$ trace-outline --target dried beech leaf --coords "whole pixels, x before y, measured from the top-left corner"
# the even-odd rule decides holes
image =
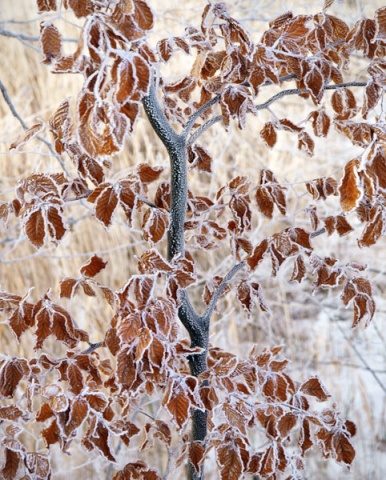
[[[373,220],[367,224],[362,234],[360,239],[358,241],[359,248],[368,247],[375,244],[378,240],[382,234],[384,230],[384,218],[382,210],[380,210]]]
[[[137,167],[137,171],[140,178],[143,183],[146,184],[150,183],[158,179],[164,169],[162,166],[152,167],[150,165],[146,164],[141,164]]]
[[[361,196],[361,192],[358,186],[359,182],[358,171],[359,164],[359,160],[353,159],[346,164],[345,168],[345,172],[339,189],[341,206],[342,206],[343,210],[347,212],[350,211],[356,207]]]
[[[145,240],[154,244],[159,242],[163,237],[169,226],[169,214],[163,209],[151,208],[144,214],[142,229]]]
[[[263,239],[253,250],[252,254],[246,260],[251,270],[253,270],[257,268],[257,267],[263,259],[265,254],[267,253],[269,247],[269,243],[267,239]]]
[[[53,59],[59,59],[61,56],[61,36],[58,30],[52,23],[48,22],[42,22],[40,28],[40,39],[42,47],[42,51],[44,56],[43,63],[47,64],[51,64]]]
[[[56,11],[56,0],[37,0],[38,12],[41,13],[47,11]]]
[[[23,377],[28,371],[26,363],[27,361],[15,358],[12,358],[4,363],[0,371],[0,392],[1,396],[8,398],[12,397],[19,383]]]
[[[267,146],[271,148],[276,144],[277,139],[277,135],[275,127],[273,123],[271,122],[267,122],[264,126],[260,133],[260,134]]]
[[[99,272],[105,268],[108,262],[104,262],[102,258],[97,255],[93,255],[93,256],[86,264],[81,267],[80,272],[81,274],[86,276],[87,277],[92,277],[96,276]]]
[[[37,135],[43,131],[45,127],[45,124],[40,120],[35,124],[27,130],[24,133],[17,141],[12,143],[9,148],[11,152],[14,149],[18,149],[25,145],[32,139]]]
[[[304,394],[312,396],[317,398],[317,400],[322,402],[327,400],[330,396],[324,387],[321,383],[318,377],[313,377],[308,380],[302,384],[299,390],[303,392]]]
[[[298,149],[303,151],[309,156],[313,156],[314,152],[314,147],[315,145],[313,140],[310,135],[306,132],[303,131],[299,133],[298,138]]]
[[[29,240],[35,247],[39,249],[44,245],[44,241],[46,233],[44,219],[41,210],[36,210],[29,214],[25,223],[25,232]]]

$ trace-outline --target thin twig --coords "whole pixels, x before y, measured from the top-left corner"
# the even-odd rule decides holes
[[[71,198],[67,199],[66,198],[66,202],[72,202],[86,198],[92,193],[92,190],[88,190],[87,192],[83,194],[76,197]]]
[[[375,373],[386,374],[386,370],[369,369],[367,366],[355,364],[347,363],[342,363],[341,361],[337,360],[334,360],[330,361],[317,361],[318,365],[334,365],[339,367],[343,367],[359,369],[363,369],[363,370],[375,372]]]
[[[158,209],[157,205],[156,205],[147,199],[141,196],[137,196],[137,199],[140,201],[153,208]]]
[[[254,112],[261,110],[266,109],[273,103],[278,100],[286,96],[291,95],[301,94],[308,93],[308,91],[304,89],[288,89],[290,90],[285,90],[278,93],[273,96],[265,102],[254,107]],[[187,145],[190,145],[196,141],[198,137],[214,124],[222,120],[222,115],[219,115],[210,119],[202,125],[192,134],[187,143]],[[365,82],[353,82],[348,82],[340,84],[332,85],[328,85],[323,88],[326,90],[333,90],[341,88],[357,86],[362,88],[368,84]]]
[[[233,277],[242,269],[246,266],[246,261],[242,261],[235,265],[228,273],[223,279],[217,288],[203,316],[203,320],[209,322],[212,314],[215,308],[216,304],[224,290]]]
[[[0,35],[8,37],[14,38],[25,41],[37,42],[41,41],[39,36],[31,36],[20,33],[15,33],[7,30],[1,29],[0,30]],[[65,42],[78,43],[79,40],[75,38],[62,38],[61,41]]]
[[[29,128],[22,118],[18,113],[15,108],[11,99],[8,94],[7,90],[4,84],[0,81],[0,89],[6,102],[12,113],[17,119],[25,131]],[[42,137],[39,134],[36,138],[38,139],[47,146],[52,154],[57,160],[68,177],[71,178],[71,176],[65,165],[63,161],[53,148],[52,144]]]
[[[182,136],[185,138],[193,126],[195,121],[207,110],[212,106],[219,102],[220,98],[220,95],[217,95],[199,108],[190,118],[185,128],[182,133]],[[287,80],[295,79],[297,78],[296,74],[289,74],[279,78],[279,83]],[[273,84],[272,80],[268,80],[261,86],[268,86]],[[220,120],[216,117],[215,117],[211,120],[215,120],[210,124],[205,127],[208,128],[214,123]],[[250,84],[247,82],[243,82],[242,86],[250,87]],[[194,141],[192,136],[188,142],[188,145],[191,145]],[[203,125],[192,135],[198,132]]]
[[[202,115],[212,106],[219,102],[220,98],[220,95],[217,95],[199,108],[194,114],[192,114],[185,128],[182,133],[182,136],[185,137],[188,135],[196,120]]]
[[[103,344],[103,342],[94,343],[88,342],[90,347],[80,353],[80,355],[86,355],[91,353],[102,346]]]
[[[378,384],[385,393],[386,393],[386,387],[379,378],[375,371],[373,370],[362,355],[353,342],[351,342],[338,322],[336,322],[336,324],[341,332],[342,335],[354,351],[367,370],[368,370]]]
[[[16,110],[9,96],[5,86],[0,79],[0,89],[7,104],[11,111],[11,112],[17,119],[25,130],[29,129],[28,128],[28,127]]]
[[[313,238],[314,238],[322,234],[326,233],[326,228],[323,227],[320,229],[310,233],[310,237]]]
[[[197,139],[203,133],[209,128],[216,123],[222,120],[222,115],[218,115],[220,116],[213,117],[205,123],[202,125],[192,134],[187,143],[187,147],[193,144]]]

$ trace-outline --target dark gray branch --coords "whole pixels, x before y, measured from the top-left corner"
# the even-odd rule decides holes
[[[89,341],[89,347],[80,353],[80,355],[86,355],[91,353],[97,349],[103,346],[103,342],[94,343],[90,343]]]
[[[168,234],[168,260],[184,255],[185,251],[184,238],[184,228],[188,198],[187,161],[186,154],[187,146],[186,139],[187,133],[179,135],[172,129],[159,103],[154,83],[152,81],[149,94],[142,99],[143,106],[154,130],[165,146],[169,154],[171,169],[171,193],[170,224]],[[181,289],[180,294],[179,319],[189,333],[192,347],[199,347],[203,349],[202,353],[188,356],[191,374],[197,377],[207,369],[207,354],[209,338],[209,322],[204,323],[202,318],[196,313],[190,302],[186,291]],[[207,434],[207,412],[195,409],[192,414],[192,441],[200,441],[204,442]],[[192,465],[189,463],[189,480],[202,480],[202,474],[197,475]]]
[[[141,99],[147,116],[155,132],[168,150],[174,147],[179,138],[178,134],[171,127],[159,103],[155,86],[154,79],[152,79],[150,85],[149,93]]]
[[[254,111],[256,112],[260,110],[267,109],[271,104],[280,99],[286,96],[307,93],[307,90],[303,89],[290,89],[279,92],[263,103],[255,106]],[[188,141],[188,145],[192,144],[196,141],[198,137],[214,124],[219,122],[222,118],[222,114],[212,118],[198,128],[191,136]],[[340,84],[332,85],[328,85],[323,88],[326,90],[333,90],[341,88],[350,87],[363,87],[368,84],[365,82],[357,82],[348,82]]]
[[[182,136],[185,137],[188,135],[196,120],[197,120],[212,106],[219,102],[221,96],[217,95],[199,108],[197,111],[192,114],[185,128],[182,133]]]

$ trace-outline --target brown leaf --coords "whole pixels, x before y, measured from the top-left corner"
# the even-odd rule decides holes
[[[382,88],[378,85],[371,79],[367,84],[364,90],[364,101],[362,109],[362,115],[364,119],[366,119],[369,111],[375,108],[382,96]]]
[[[16,476],[18,471],[21,458],[20,453],[12,450],[6,447],[5,452],[5,461],[3,467],[1,471],[4,480],[16,480]]]
[[[328,133],[330,126],[331,121],[329,116],[326,113],[324,108],[313,112],[308,116],[307,120],[312,120],[312,125],[315,136],[320,137],[326,137]]]
[[[307,132],[303,131],[299,133],[298,138],[298,149],[303,151],[309,156],[313,156],[314,152],[314,147],[315,145],[313,140]]]
[[[38,12],[41,13],[47,11],[56,11],[56,0],[37,0]]]
[[[45,404],[42,404],[39,410],[36,415],[36,421],[41,422],[43,422],[50,418],[54,416],[54,412],[53,411],[48,403],[43,403]]]
[[[303,454],[307,451],[313,446],[313,442],[311,438],[310,430],[310,426],[309,422],[307,418],[304,418],[301,430],[300,431],[299,442],[299,446]]]
[[[306,269],[303,257],[302,255],[298,255],[295,260],[293,272],[291,277],[291,281],[295,281],[299,283],[301,283],[306,273]]]
[[[118,197],[113,185],[109,185],[102,191],[98,197],[95,202],[95,217],[108,229],[111,224],[112,220],[116,207],[118,203]]]
[[[316,104],[319,104],[323,96],[324,90],[324,78],[321,72],[317,66],[314,66],[304,77],[304,83],[307,89],[310,93],[312,98]]]
[[[316,231],[318,227],[319,223],[319,220],[317,212],[317,207],[314,205],[310,204],[305,208],[305,212],[306,214],[310,219],[311,225],[313,230]]]
[[[347,437],[343,432],[339,432],[334,435],[332,441],[332,445],[335,452],[337,462],[346,466],[350,467],[355,457],[355,451],[353,447]]]
[[[267,239],[263,239],[256,247],[255,246],[252,253],[246,260],[250,269],[253,270],[257,268],[257,267],[263,259],[269,247],[269,243]]]
[[[108,262],[104,262],[102,258],[97,255],[93,255],[93,256],[86,264],[81,267],[80,272],[83,275],[89,277],[93,277],[99,273],[99,272],[105,268]]]
[[[75,293],[77,289],[78,285],[78,280],[76,279],[70,278],[66,278],[60,282],[60,297],[63,298],[71,298]]]
[[[167,211],[163,209],[157,208],[149,208],[146,212],[143,218],[142,231],[143,231],[144,239],[152,244],[158,243],[163,237],[169,226],[169,215]]]
[[[330,195],[337,195],[338,193],[336,180],[331,177],[325,178],[327,177],[321,177],[306,183],[307,191],[312,195],[315,200],[323,199],[324,200]]]
[[[47,447],[59,441],[61,437],[61,433],[57,424],[56,420],[53,420],[49,427],[46,428],[41,431],[41,435],[44,439]]]
[[[153,24],[154,20],[152,11],[151,9],[145,0],[136,0],[134,3],[134,19],[138,26],[143,30],[149,30],[153,28]]]
[[[373,40],[381,41],[385,42],[386,40],[386,7],[382,7],[377,10],[376,11],[374,17],[376,28],[375,35]]]
[[[89,414],[89,404],[87,400],[83,396],[79,396],[74,398],[71,403],[71,406],[69,414],[68,419],[64,427],[65,434],[68,436],[72,436],[76,430],[80,427]]]
[[[88,15],[93,12],[93,7],[92,0],[66,0],[68,4],[68,5],[74,12],[76,17],[80,18]]]
[[[166,273],[171,273],[173,270],[173,268],[156,250],[152,249],[144,252],[139,260],[139,269],[141,273],[155,273],[159,271]]]
[[[262,186],[258,186],[256,191],[255,198],[259,209],[264,216],[271,219],[273,215],[274,204],[270,190],[266,187]]]
[[[27,467],[29,472],[37,478],[49,478],[51,474],[49,458],[45,455],[34,452],[30,452],[26,454],[25,463]]]
[[[29,240],[37,249],[41,248],[44,244],[44,240],[46,232],[44,218],[40,209],[27,214],[24,226],[25,226],[25,232]]]
[[[147,184],[152,182],[158,179],[164,169],[165,168],[161,166],[151,167],[150,165],[141,163],[137,168],[137,171],[139,176],[142,183]]]
[[[9,325],[19,340],[21,335],[31,327],[34,325],[33,308],[34,308],[33,304],[26,302],[24,298],[13,312],[9,319],[8,318]]]
[[[358,110],[356,106],[356,102],[355,97],[351,90],[346,88],[342,88],[335,91],[332,96],[331,103],[333,108],[336,113],[335,118],[338,120],[347,120],[355,116]]]
[[[156,47],[159,55],[161,58],[162,62],[167,62],[171,57],[173,50],[172,46],[172,42],[168,39],[163,39],[158,42]]]
[[[53,59],[59,59],[61,56],[61,36],[57,28],[50,22],[42,22],[40,26],[40,39],[42,47],[43,56],[43,63],[47,64],[51,64]]]
[[[0,419],[4,419],[9,420],[15,422],[19,418],[23,416],[23,411],[19,409],[16,405],[11,405],[7,406],[4,406],[0,407]]]
[[[174,381],[172,385],[168,390],[163,400],[163,404],[172,416],[173,417],[173,421],[177,426],[179,430],[183,428],[189,419],[190,401],[189,397],[182,387],[181,387]]]
[[[81,370],[75,365],[74,364],[70,364],[67,369],[67,374],[70,391],[76,395],[80,394],[83,388],[83,376]]]
[[[336,218],[336,229],[339,235],[339,236],[343,236],[349,233],[354,230],[343,215],[338,215]]]
[[[200,466],[202,463],[204,459],[205,449],[203,445],[199,442],[195,441],[190,443],[188,453],[188,457],[190,462],[193,466],[196,472],[199,473],[200,471]]]
[[[318,377],[312,377],[301,385],[299,389],[301,391],[305,394],[311,396],[316,397],[317,400],[322,402],[327,400],[331,396],[327,392],[324,387],[321,383]]]
[[[212,158],[210,154],[201,146],[196,144],[192,144],[194,145],[188,147],[188,160],[191,164],[192,169],[196,167],[199,171],[210,173],[212,172]]]
[[[371,222],[368,222],[362,234],[360,239],[358,241],[359,248],[368,247],[375,244],[381,236],[384,229],[384,224],[383,211],[380,209],[377,214]]]
[[[223,122],[226,127],[228,127],[231,118],[238,118],[238,125],[240,129],[244,129],[246,125],[246,115],[248,111],[253,111],[253,104],[248,91],[247,87],[229,85],[222,91],[220,102]]]
[[[361,320],[365,319],[365,327],[367,327],[371,321],[375,313],[375,303],[372,294],[371,284],[367,278],[363,277],[354,277],[348,281],[341,296],[343,302],[346,307],[353,298],[354,302],[354,319],[352,327],[355,328]]]
[[[280,433],[282,439],[285,440],[288,436],[292,429],[296,426],[298,418],[297,417],[293,412],[288,412],[283,415],[280,418],[277,425],[278,430]]]
[[[239,451],[240,450],[233,445],[228,443],[220,445],[217,449],[217,456],[220,467],[221,480],[240,480],[242,475],[243,470],[243,466]]]
[[[343,210],[347,212],[350,211],[356,207],[361,196],[361,192],[358,187],[359,179],[357,170],[358,170],[360,163],[358,159],[353,159],[347,163],[345,167],[345,172],[341,184],[339,188],[340,198],[340,202]]]
[[[115,356],[118,352],[119,351],[120,341],[115,328],[111,327],[106,331],[104,342],[104,343],[109,349],[111,353]]]
[[[12,358],[4,363],[0,371],[0,393],[3,397],[10,398],[13,396],[16,389],[19,383],[23,377],[29,371],[25,369],[28,368],[25,361],[17,358]]]
[[[11,144],[9,148],[11,152],[14,149],[18,149],[23,146],[27,144],[30,140],[43,131],[45,127],[45,124],[40,120],[35,124],[24,132],[24,134],[16,141]]]
[[[46,213],[46,221],[49,233],[54,243],[58,244],[63,237],[67,230],[63,222],[62,213],[61,208],[49,207]]]
[[[144,327],[138,330],[137,331],[137,346],[134,361],[137,362],[141,361],[143,357],[144,353],[149,347],[152,342],[153,338],[152,332],[148,329],[148,328]]]
[[[293,133],[299,133],[303,131],[304,130],[303,128],[298,126],[292,122],[292,121],[287,118],[286,118],[279,120],[279,123],[282,129]]]
[[[277,139],[277,135],[274,124],[271,122],[267,122],[264,126],[260,133],[261,136],[268,147],[273,148],[273,147],[276,143]]]

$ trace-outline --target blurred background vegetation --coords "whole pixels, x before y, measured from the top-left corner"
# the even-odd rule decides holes
[[[360,250],[356,244],[362,228],[352,216],[353,232],[344,237],[320,235],[313,242],[317,254],[335,256],[343,263],[353,260],[367,264],[377,306],[375,319],[368,329],[351,330],[352,308],[344,309],[339,298],[340,290],[324,290],[312,295],[311,275],[301,285],[289,283],[293,263],[287,261],[276,278],[271,279],[271,264],[265,260],[256,273],[256,280],[262,284],[272,315],[263,314],[256,310],[248,320],[231,293],[219,303],[219,312],[214,317],[211,342],[243,357],[253,343],[264,345],[284,344],[293,377],[300,380],[311,374],[318,374],[344,415],[356,422],[359,432],[354,440],[357,456],[352,471],[348,472],[310,453],[305,477],[313,480],[326,479],[380,480],[386,477],[386,377],[385,288],[386,260],[384,238],[369,250]],[[190,188],[195,194],[213,196],[217,190],[237,175],[247,175],[256,183],[262,166],[271,169],[280,183],[287,185],[289,208],[286,217],[276,215],[271,222],[256,215],[250,240],[255,243],[262,238],[292,225],[311,228],[303,207],[311,200],[304,184],[315,177],[332,176],[339,182],[344,164],[362,151],[332,129],[326,139],[317,139],[314,158],[310,158],[297,150],[297,139],[286,132],[279,132],[279,140],[273,151],[264,147],[259,132],[272,113],[279,118],[289,117],[296,123],[303,123],[312,109],[311,102],[292,97],[286,97],[256,118],[249,117],[246,130],[241,131],[233,124],[227,133],[219,123],[204,134],[200,142],[213,156],[213,175],[202,175],[195,171],[190,173]],[[129,230],[122,217],[116,220],[108,233],[91,217],[92,207],[85,201],[73,202],[67,211],[66,218],[70,231],[58,247],[50,243],[38,252],[29,244],[17,220],[11,220],[7,228],[0,222],[0,285],[6,291],[24,295],[32,288],[31,298],[37,300],[49,288],[57,297],[59,281],[67,276],[76,277],[81,266],[95,252],[110,263],[97,280],[118,290],[136,270],[136,258],[147,248],[141,234],[139,221]],[[38,16],[34,0],[0,0],[0,77],[16,110],[29,127],[39,118],[47,122],[65,96],[75,98],[82,85],[82,77],[74,75],[52,75],[48,67],[42,64],[38,39],[40,22],[54,14]],[[0,202],[12,200],[17,182],[35,172],[59,172],[60,166],[45,144],[36,139],[17,152],[9,154],[9,146],[22,132],[22,127],[0,95]],[[112,159],[112,166],[108,173],[110,179],[122,178],[142,162],[164,166],[163,180],[168,179],[168,159],[165,150],[143,117],[137,124],[134,137],[128,139],[124,151]],[[245,24],[256,42],[272,19],[288,10],[298,13],[318,13],[323,6],[322,1],[274,0],[235,0],[227,5],[235,18]],[[182,34],[186,25],[198,25],[206,2],[202,0],[160,0],[149,2],[155,11],[156,23],[150,44],[169,34]],[[111,317],[111,310],[100,297],[91,298],[81,294],[62,304],[71,311],[80,326],[90,333],[92,341],[100,341]],[[190,249],[197,262],[199,278],[194,290],[195,302],[199,305],[204,283],[215,275],[225,275],[231,264],[229,245],[223,241],[219,249],[207,252]],[[63,479],[70,473],[73,478],[105,478],[97,475],[100,460],[73,447],[69,459],[56,460],[57,466],[53,478]],[[329,12],[345,20],[351,26],[362,16],[372,17],[375,10],[384,5],[384,0],[349,0],[335,3]],[[0,354],[33,356],[31,336],[25,335],[19,345],[3,320],[0,326]],[[62,12],[56,24],[66,38],[65,49],[68,53],[74,50],[80,22],[66,12]],[[189,72],[193,59],[180,52],[162,71],[170,81]],[[365,80],[364,61],[355,55],[346,80]],[[321,218],[339,211],[338,199],[334,197],[318,206]],[[44,348],[59,355],[64,352],[61,346],[48,341]],[[257,101],[262,102],[277,91],[277,87],[264,89]],[[326,107],[330,109],[328,93],[325,100]],[[166,251],[166,244],[160,244],[161,251]],[[354,92],[361,102],[360,92]],[[44,138],[51,140],[47,131]]]

